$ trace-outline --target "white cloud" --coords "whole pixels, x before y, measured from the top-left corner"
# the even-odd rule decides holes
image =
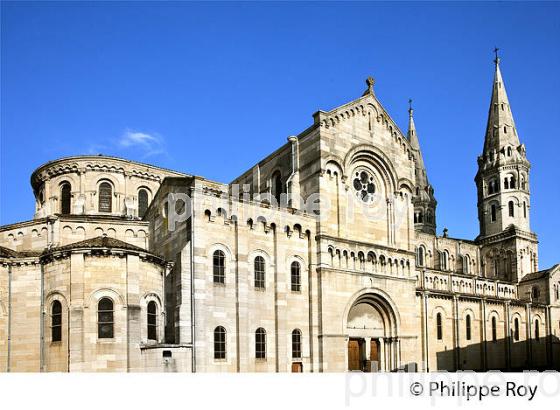
[[[139,149],[143,153],[144,157],[147,157],[159,154],[165,153],[165,146],[163,138],[157,134],[150,134],[126,129],[118,141],[118,146],[121,148]]]

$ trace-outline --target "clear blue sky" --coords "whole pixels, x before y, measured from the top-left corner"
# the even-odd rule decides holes
[[[376,78],[376,94],[401,128],[406,129],[408,97],[414,98],[416,123],[429,175],[438,199],[438,231],[448,226],[451,237],[474,238],[478,233],[475,184],[476,160],[482,148],[493,73],[492,50],[496,44],[502,51],[502,70],[520,137],[532,163],[532,228],[539,235],[541,268],[560,262],[558,129],[560,108],[560,3],[481,3],[161,3],[139,2],[81,3],[1,3],[1,155],[0,224],[32,219],[34,202],[29,182],[30,173],[42,163],[63,156],[92,153],[117,155],[228,182],[313,122],[310,115],[319,109],[329,110],[362,95],[368,74]]]

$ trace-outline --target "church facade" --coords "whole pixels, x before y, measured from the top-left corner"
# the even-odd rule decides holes
[[[497,57],[487,126],[475,180],[480,234],[471,240],[436,235],[436,196],[426,171],[411,107],[407,134],[402,133],[376,97],[371,77],[363,96],[328,112],[315,112],[311,126],[228,184],[115,157],[77,156],[47,162],[32,173],[31,182],[36,201],[34,219],[0,227],[0,370],[9,372],[70,371],[298,372],[560,369],[560,264],[544,270],[538,265],[538,240],[530,225],[530,164],[516,129]]]

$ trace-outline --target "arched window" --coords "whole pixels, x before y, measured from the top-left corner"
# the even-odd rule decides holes
[[[265,289],[265,261],[263,257],[261,256],[257,256],[254,261],[254,284],[255,288]]]
[[[499,261],[497,257],[495,257],[493,261],[494,271],[494,275],[497,276],[498,276],[499,272]]]
[[[292,333],[292,358],[301,358],[301,332],[299,329],[295,329]]]
[[[147,306],[147,331],[149,340],[157,340],[157,306],[155,301],[150,301]]]
[[[60,210],[61,214],[70,214],[71,212],[71,187],[70,183],[66,182],[62,184],[61,188],[61,192],[60,196],[61,196]]]
[[[256,359],[266,359],[266,331],[262,328],[258,328],[255,333],[255,355]]]
[[[520,319],[516,318],[514,320],[514,339],[515,341],[519,341],[519,320]]]
[[[465,255],[464,258],[463,265],[463,269],[464,273],[469,274],[471,269],[471,259],[469,255]]]
[[[491,323],[492,329],[492,342],[497,342],[497,324],[496,317],[492,317]]]
[[[513,201],[509,201],[508,204],[509,215],[510,217],[514,217],[514,203]]]
[[[98,338],[114,338],[114,312],[113,301],[107,297],[101,299],[98,303]]]
[[[423,267],[425,263],[425,250],[423,246],[419,246],[417,249],[417,265]]]
[[[225,256],[224,252],[220,250],[216,250],[213,254],[213,282],[216,283],[225,284]]]
[[[217,326],[214,330],[214,359],[226,359],[226,332],[225,328],[221,326]]]
[[[538,299],[540,295],[540,291],[539,291],[538,287],[534,286],[532,289],[532,297],[535,301],[536,300]]]
[[[281,202],[281,195],[283,191],[283,186],[282,181],[281,174],[278,170],[273,174],[272,179],[272,188],[273,196],[275,197],[277,206],[280,206]]]
[[[437,336],[437,340],[442,340],[443,335],[442,332],[442,317],[441,313],[437,313],[436,318],[436,324]]]
[[[467,315],[466,318],[466,338],[467,340],[471,340],[471,319],[470,315]]]
[[[511,175],[510,178],[510,180],[509,185],[510,189],[515,189],[516,187],[516,181],[515,176]]]
[[[509,182],[508,177],[505,177],[504,180],[504,189],[509,189]]]
[[[442,254],[442,262],[441,264],[442,270],[449,270],[449,254],[448,250],[444,250]]]
[[[496,206],[497,205],[493,204],[491,206],[491,222],[496,222],[496,217],[497,211]]]
[[[62,307],[61,303],[57,300],[52,302],[51,311],[51,338],[52,342],[57,342],[62,340]]]
[[[109,213],[112,212],[112,187],[110,183],[106,182],[102,182],[99,186],[99,197],[98,206],[99,212],[105,212]]]
[[[537,318],[535,321],[535,340],[538,341],[540,340],[540,334],[539,321]]]
[[[141,219],[144,216],[148,208],[148,192],[146,189],[142,188],[138,191],[138,215]]]
[[[295,292],[300,292],[301,290],[301,272],[300,265],[298,262],[294,261],[291,265],[291,290]]]

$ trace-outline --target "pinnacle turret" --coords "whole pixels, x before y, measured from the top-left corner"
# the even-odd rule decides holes
[[[419,231],[435,234],[436,225],[435,220],[435,210],[437,202],[434,197],[433,187],[429,184],[426,171],[413,116],[412,100],[409,100],[409,122],[407,136],[411,145],[415,159],[415,191],[413,197],[414,209],[415,207],[414,216],[415,229]]]

